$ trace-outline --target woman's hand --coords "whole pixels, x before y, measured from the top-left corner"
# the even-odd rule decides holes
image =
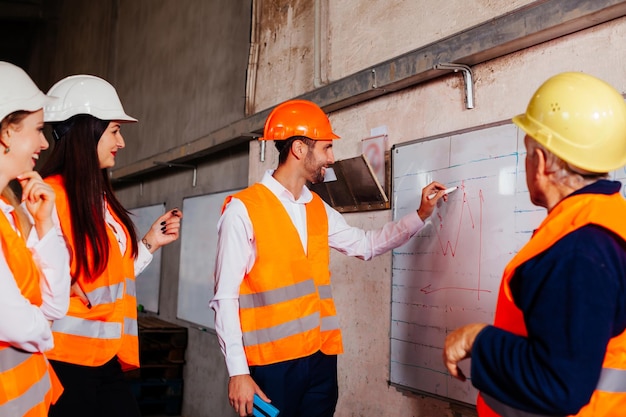
[[[153,223],[150,229],[143,238],[142,241],[150,253],[154,253],[157,249],[174,241],[179,238],[181,220],[183,216],[182,211],[176,208],[167,212]]]
[[[41,176],[36,171],[31,171],[19,175],[17,178],[22,188],[22,200],[25,204],[26,208],[33,218],[35,223],[35,228],[38,234],[39,238],[43,238],[48,231],[54,227],[52,216],[55,199],[55,194],[52,188],[42,180]]]

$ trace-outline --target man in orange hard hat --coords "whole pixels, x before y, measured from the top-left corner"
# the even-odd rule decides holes
[[[617,417],[626,414],[626,259],[626,201],[620,192],[622,185],[616,181],[609,181],[607,173],[626,165],[626,105],[620,93],[603,81],[584,73],[561,73],[547,80],[537,91],[529,103],[526,113],[512,119],[526,134],[526,178],[531,202],[547,209],[548,215],[525,246],[518,252],[505,269],[496,308],[494,325],[479,323],[467,325],[447,335],[443,355],[444,363],[452,376],[466,380],[457,363],[471,355],[471,381],[480,392],[476,407],[480,416],[542,416]]]
[[[329,267],[329,249],[333,248],[343,253],[366,260],[404,244],[424,226],[424,221],[431,215],[438,200],[444,196],[445,186],[434,181],[423,189],[420,208],[396,222],[389,222],[381,230],[365,231],[349,226],[340,214],[307,188],[306,182],[323,182],[325,171],[334,161],[333,140],[340,138],[332,130],[328,117],[314,102],[294,99],[278,105],[266,119],[263,140],[274,140],[280,155],[277,170],[267,172],[260,182],[226,199],[218,227],[218,242],[215,275],[215,295],[210,304],[216,314],[215,325],[230,377],[229,384],[229,402],[241,417],[252,413],[254,394],[276,406],[284,417],[333,416],[338,396],[337,371],[337,356],[343,349],[339,324],[332,295]],[[431,201],[426,197],[433,193],[438,193]]]

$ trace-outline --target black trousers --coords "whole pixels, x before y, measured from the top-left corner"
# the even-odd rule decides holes
[[[50,360],[51,365],[62,383],[64,390],[57,403],[50,407],[49,417],[83,417],[87,416],[94,417],[142,417],[138,405],[129,383],[125,380],[119,361],[115,357],[104,365],[95,367],[83,366],[62,362]]]
[[[253,379],[270,399],[273,405],[279,409],[279,417],[333,417],[338,397],[337,362],[337,355],[326,355],[319,351],[311,356],[270,365],[258,366],[250,366],[250,373]]]

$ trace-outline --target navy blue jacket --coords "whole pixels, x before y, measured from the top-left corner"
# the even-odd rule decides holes
[[[622,333],[626,327],[626,242],[606,229],[593,225],[588,225],[569,234],[541,254],[521,265],[512,278],[510,285],[515,304],[523,313],[529,338],[517,336],[489,325],[479,333],[472,349],[471,377],[473,385],[481,391],[512,407],[534,413],[560,415],[574,414],[588,402],[598,380],[609,339]],[[620,182],[601,180],[577,191],[571,195],[586,193],[612,194],[621,190]]]

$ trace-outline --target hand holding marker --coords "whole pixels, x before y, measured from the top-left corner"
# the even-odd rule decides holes
[[[448,188],[444,190],[443,191],[443,195],[446,195],[458,189],[458,185],[454,187]],[[427,196],[427,200],[431,200],[436,197],[438,191]]]

